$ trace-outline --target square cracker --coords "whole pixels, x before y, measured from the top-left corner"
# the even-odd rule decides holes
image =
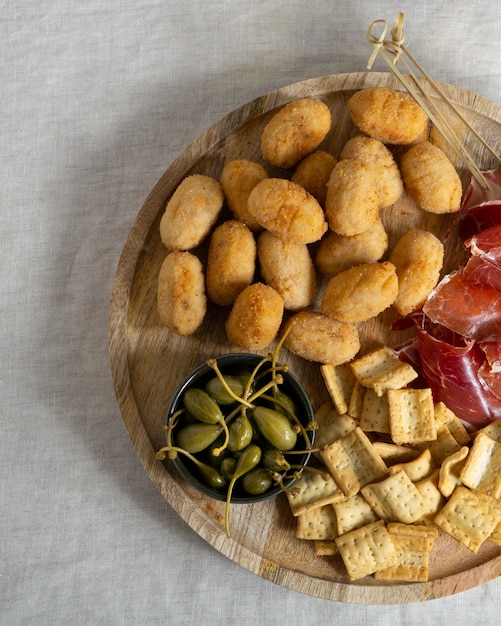
[[[361,487],[381,478],[387,474],[387,468],[383,460],[374,449],[372,444],[360,427],[356,427],[355,429],[343,437],[338,439],[326,448],[320,452],[323,461],[331,474],[346,496],[350,497],[358,492]]]
[[[296,535],[298,539],[311,540],[334,541],[338,535],[336,517],[333,507],[329,504],[322,507],[306,511],[297,517]]]
[[[302,472],[301,477],[294,482],[290,489],[286,490],[286,493],[292,514],[296,517],[307,511],[327,505],[344,498],[344,494],[325,467],[323,472],[319,468],[320,473],[306,469]]]
[[[388,390],[389,416],[392,441],[397,444],[418,444],[424,442],[437,440],[437,433],[434,414],[434,407],[431,389],[407,389]]]
[[[375,441],[373,445],[374,448],[385,462],[387,466],[391,466],[397,463],[405,463],[417,458],[420,454],[419,450],[404,446],[397,445],[392,443]]]
[[[428,512],[427,504],[415,485],[404,471],[401,470],[376,483],[369,484],[361,488],[361,493],[379,517],[386,522],[398,521],[403,523],[410,524],[419,519]]]
[[[386,526],[397,552],[398,561],[395,565],[375,571],[376,580],[396,580],[408,582],[427,582],[429,575],[429,555],[433,547],[434,541],[438,534],[438,530],[429,526],[415,525],[407,525],[399,523],[391,523]]]
[[[423,479],[430,475],[435,469],[435,463],[432,457],[431,451],[428,449],[424,449],[418,457],[405,463],[396,464],[390,467],[389,470],[390,475],[402,470],[407,474],[412,482],[415,482]]]
[[[362,406],[359,421],[359,426],[366,432],[374,432],[386,434],[390,434],[389,411],[387,395],[378,396],[375,391],[371,389],[367,389],[362,400]]]
[[[492,542],[496,544],[501,546],[501,522],[499,522],[493,531],[489,538]]]
[[[422,517],[418,519],[415,523],[428,524],[432,524],[434,518],[444,505],[446,500],[439,488],[439,469],[436,469],[432,474],[421,480],[415,482],[416,487],[426,503],[427,511]]]
[[[460,475],[466,459],[469,453],[469,448],[466,446],[462,446],[459,450],[443,460],[439,470],[439,480],[438,485],[439,489],[445,498],[449,498],[457,486],[457,485],[461,484]]]
[[[447,426],[439,421],[436,421],[437,437],[434,441],[423,444],[428,447],[438,467],[440,466],[444,459],[460,450],[461,446],[452,434]]]
[[[479,491],[494,498],[501,498],[501,443],[498,442],[481,432],[476,436],[472,447],[466,459],[465,464],[461,472],[460,477],[461,482],[466,486]]]
[[[336,538],[337,547],[346,568],[348,575],[352,581],[357,580],[374,573],[378,570],[391,566],[398,561],[397,552],[383,521],[379,520]]]
[[[485,434],[498,442],[501,442],[501,419],[497,419],[492,422],[480,430],[477,434],[481,433]]]
[[[473,552],[477,552],[483,543],[493,532],[501,520],[501,513],[499,501],[480,492],[471,490],[460,484],[455,490],[448,501],[434,519],[434,523],[453,538]]]
[[[346,498],[337,502],[332,505],[335,510],[339,536],[376,521],[379,519],[368,503],[362,495],[357,494],[349,498]]]
[[[436,421],[445,425],[451,434],[460,446],[466,445],[470,442],[471,438],[464,425],[451,409],[450,409],[442,402],[438,402],[434,407],[434,412]]]
[[[327,390],[337,411],[341,414],[347,413],[350,400],[356,380],[350,366],[348,363],[339,365],[322,364],[320,368]]]
[[[399,389],[405,387],[419,375],[412,366],[400,360],[396,354],[388,347],[385,346],[351,362],[351,368],[357,380],[364,386],[373,389],[379,397],[390,389]]]
[[[334,441],[345,435],[354,429],[357,425],[356,421],[347,414],[340,414],[329,400],[315,412],[315,421],[317,425],[315,436],[315,448],[321,448],[329,445]]]
[[[338,553],[337,546],[334,540],[314,540],[313,545],[314,543],[314,551],[317,556],[333,556]]]
[[[363,400],[365,393],[368,390],[358,381],[356,381],[352,391],[348,407],[348,414],[357,420],[360,416],[362,409]]]

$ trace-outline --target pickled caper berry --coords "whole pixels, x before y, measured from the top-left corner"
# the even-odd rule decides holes
[[[270,487],[272,483],[272,474],[271,470],[261,467],[260,468],[256,468],[245,474],[242,479],[242,488],[248,493],[252,495],[259,495],[265,493]]]

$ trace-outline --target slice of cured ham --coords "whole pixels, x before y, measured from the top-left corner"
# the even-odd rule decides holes
[[[409,317],[418,327],[418,337],[400,350],[399,355],[403,360],[410,358],[432,391],[435,402],[442,401],[464,421],[478,428],[496,419],[501,419],[501,170],[493,170],[483,173],[489,183],[490,189],[482,188],[476,180],[472,180],[462,205],[458,233],[470,254],[464,266],[444,277],[430,295],[421,312]]]
[[[442,326],[433,324],[420,312],[396,323],[393,328],[397,330],[406,328],[408,322],[414,322],[418,328],[418,336],[395,350],[401,360],[411,363],[420,375],[421,384],[430,387],[435,403],[442,402],[452,410],[461,420],[475,428],[479,428],[501,417],[501,376],[494,371],[494,363],[497,358],[497,366],[501,368],[501,353],[499,343],[479,344],[473,340],[468,340]],[[486,350],[490,350],[491,363],[486,356]]]
[[[469,280],[464,272],[459,271],[448,275],[440,282],[432,293],[423,307],[423,311],[432,322],[440,324],[460,335],[469,339],[474,339],[478,341],[494,341],[501,340],[501,293],[492,287]]]

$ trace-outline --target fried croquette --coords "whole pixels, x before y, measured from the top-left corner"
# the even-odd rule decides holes
[[[235,159],[225,163],[221,174],[220,181],[226,200],[228,207],[236,218],[244,222],[254,233],[263,229],[257,222],[249,213],[247,209],[247,200],[250,193],[257,183],[268,177],[268,171],[259,163],[244,159]]]
[[[191,335],[198,329],[204,318],[206,311],[206,305],[205,284],[203,268],[199,259],[191,253],[186,251],[173,251],[167,255],[162,264],[159,274],[157,290],[157,308],[159,316],[163,324],[181,336]]]
[[[176,189],[167,204],[160,223],[160,236],[165,247],[170,250],[189,250],[199,245],[208,234],[215,223],[222,209],[224,197],[221,185],[213,178],[205,175],[195,174],[185,178]]]
[[[207,295],[211,301],[221,306],[228,306],[232,304],[240,292],[251,283],[254,277],[256,261],[256,243],[253,233],[245,223],[237,220],[228,220],[219,225],[212,233],[209,246],[206,271],[206,283]]]
[[[363,89],[353,94],[348,102],[348,108],[351,119],[357,128],[362,132],[385,143],[408,145],[423,137],[428,125],[428,117],[424,111],[409,94],[385,87]]]
[[[236,298],[225,325],[227,336],[230,342],[243,348],[257,350],[266,348],[276,337],[283,317],[284,305],[282,297],[270,286],[257,282],[246,287]]]
[[[444,247],[441,241],[430,232],[418,229],[412,229],[402,236],[389,256],[389,260],[396,268],[399,284],[398,294],[393,304],[398,313],[404,316],[421,308],[427,298],[438,282],[444,258]]]
[[[307,245],[285,242],[265,230],[259,236],[257,243],[258,257],[262,276],[266,284],[274,288],[283,297],[285,310],[298,311],[310,305],[314,298],[316,285],[316,278],[315,269]]]
[[[340,159],[353,159],[362,161],[370,165],[376,169],[376,178],[379,194],[379,208],[385,208],[395,203],[400,197],[404,190],[401,174],[397,164],[394,159],[392,154],[385,144],[378,140],[364,135],[359,135],[350,139],[343,148],[340,154]]]
[[[320,307],[321,312],[335,319],[350,323],[356,323],[366,321],[376,316],[392,305],[398,295],[398,279],[395,266],[391,263],[387,262],[364,264],[350,268],[338,274],[330,279],[323,294]]]
[[[286,179],[278,178],[267,178],[256,185],[249,195],[247,207],[254,219],[264,228],[284,241],[300,244],[311,243],[320,239],[327,230],[327,225],[322,208],[316,199],[302,187]]]
[[[332,230],[340,235],[351,236],[356,235],[371,227],[378,220],[379,196],[375,170],[368,164],[358,160],[347,159],[338,162],[333,169],[327,187],[327,195],[325,205],[325,214],[329,225]]]
[[[261,136],[261,150],[263,158],[272,165],[287,169],[294,166],[307,155],[319,146],[331,128],[331,114],[328,106],[320,100],[309,98],[301,98],[286,105],[277,112],[266,125]]]
[[[325,364],[339,365],[353,359],[360,349],[360,342],[357,330],[354,325],[337,320],[319,312],[309,310],[296,313],[289,321],[286,329],[288,333],[284,342],[284,346],[295,354],[307,360]]]
[[[346,236],[329,231],[320,243],[314,260],[315,266],[322,275],[331,277],[355,265],[376,262],[382,258],[388,247],[388,235],[379,216],[370,228],[356,235]]]
[[[400,167],[405,187],[408,193],[423,210],[436,214],[453,213],[459,211],[462,193],[462,184],[453,164],[441,149],[427,141],[423,141],[414,145],[402,156]]]
[[[323,151],[316,151],[305,157],[297,166],[291,178],[291,181],[301,186],[317,200],[323,208],[325,205],[325,200],[327,192],[327,184],[331,173],[336,163],[336,159],[330,153]]]

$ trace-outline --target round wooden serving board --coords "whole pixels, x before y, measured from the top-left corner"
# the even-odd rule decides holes
[[[337,157],[346,140],[355,132],[348,115],[347,100],[358,89],[380,85],[403,89],[391,73],[357,73],[316,78],[281,88],[241,107],[214,125],[184,150],[165,172],[145,201],[129,234],[120,259],[112,291],[109,319],[109,351],[117,401],[132,444],[147,473],[162,495],[182,518],[206,541],[225,556],[258,575],[282,586],[321,598],[362,604],[409,603],[447,596],[481,584],[501,575],[501,548],[487,541],[475,555],[441,532],[430,556],[430,582],[409,584],[383,583],[370,577],[351,583],[338,557],[316,557],[310,542],[295,539],[295,519],[290,514],[285,495],[256,505],[234,505],[231,509],[231,539],[227,538],[224,529],[224,503],[203,496],[183,481],[170,463],[157,461],[154,454],[164,443],[163,425],[167,406],[173,390],[189,371],[212,356],[239,350],[228,343],[223,328],[228,311],[210,304],[205,321],[197,333],[189,337],[179,337],[161,325],[156,309],[156,286],[160,266],[167,253],[160,240],[159,222],[167,201],[186,174],[203,173],[218,179],[225,161],[235,158],[245,158],[262,162],[260,151],[260,135],[265,124],[279,107],[299,97],[320,98],[330,106],[333,122],[332,130],[321,147]],[[449,85],[440,85],[484,139],[498,152],[500,147],[501,107],[481,97]],[[444,240],[453,217],[426,214],[405,196],[381,215],[390,236],[390,249],[401,235],[412,226],[427,228]],[[282,349],[279,360],[289,363],[311,398],[314,410],[328,398],[317,364],[305,361]],[[398,345],[410,335],[387,330],[395,314],[390,310],[376,319],[361,326],[362,354],[383,344]],[[497,166],[486,150],[468,134],[463,138],[481,170]],[[457,266],[462,258],[462,248],[455,236],[447,238],[445,273]],[[432,129],[430,139],[442,147],[456,164],[466,187],[471,176],[456,161],[440,135]],[[264,163],[271,175],[287,177],[291,173],[275,170]],[[197,252],[204,261],[206,249],[202,246]],[[324,284],[319,276],[318,294]]]

